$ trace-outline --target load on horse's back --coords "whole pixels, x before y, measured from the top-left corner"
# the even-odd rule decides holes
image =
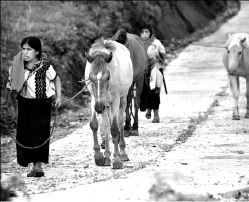
[[[113,168],[118,169],[122,168],[122,161],[129,160],[125,150],[126,145],[124,138],[124,114],[127,103],[127,95],[132,83],[133,73],[132,63],[129,50],[123,45],[112,40],[106,40],[102,38],[94,43],[86,55],[87,59],[85,70],[85,79],[91,81],[87,87],[91,95],[91,109],[92,113],[90,122],[90,126],[92,130],[94,139],[94,149],[95,153],[94,156],[96,165],[107,166],[111,165],[111,161],[110,157],[111,155],[109,143],[109,133],[111,133],[112,139],[114,145],[113,162]],[[104,157],[102,151],[101,153],[97,135],[98,129],[105,135],[105,148]],[[97,114],[101,115],[100,123],[98,123]]]
[[[128,94],[127,101],[126,113],[125,128],[124,126],[125,132],[125,136],[127,137],[131,135],[137,136],[138,134],[138,111],[140,107],[140,96],[143,88],[144,78],[145,69],[147,68],[147,61],[148,59],[146,51],[143,43],[139,40],[139,36],[129,33],[122,29],[119,29],[112,38],[114,40],[126,46],[130,52],[130,54],[133,66],[133,82]],[[134,88],[136,92],[135,94],[134,105],[134,118],[132,128],[131,125],[131,111],[130,113],[132,103]]]
[[[249,118],[249,34],[245,33],[236,33],[234,34],[229,34],[229,37],[226,43],[226,50],[223,54],[222,60],[226,70],[228,74],[228,76],[230,83],[230,88],[232,92],[235,103],[232,119],[236,120],[240,119],[238,103],[239,96],[240,92],[239,77],[244,77],[246,80],[246,88],[247,108],[245,118]]]

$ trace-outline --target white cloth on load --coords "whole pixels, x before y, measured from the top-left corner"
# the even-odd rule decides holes
[[[154,65],[151,71],[150,78],[150,89],[153,90],[157,87],[160,88],[161,88],[163,81],[163,76],[161,72],[160,73],[159,68],[162,66],[155,64],[157,65]]]

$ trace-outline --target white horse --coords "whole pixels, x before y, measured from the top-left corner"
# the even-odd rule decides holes
[[[113,169],[119,169],[123,167],[122,161],[126,161],[129,160],[125,150],[126,146],[124,138],[124,131],[125,111],[127,103],[127,95],[133,80],[133,70],[132,63],[129,51],[125,46],[115,41],[109,39],[105,41],[102,37],[92,45],[89,51],[86,55],[87,59],[85,70],[85,79],[90,80],[90,84],[88,85],[88,89],[91,95],[91,109],[92,113],[90,123],[93,134],[95,155],[94,156],[96,165],[103,166],[111,166],[111,161],[110,157],[111,155],[109,141],[109,135],[111,134],[114,146],[113,161]],[[105,134],[105,148],[104,157],[102,151],[101,153],[97,135],[98,127],[101,133]],[[101,114],[100,123],[98,123],[97,114]]]
[[[233,34],[229,34],[229,37],[226,44],[226,52],[224,52],[223,57],[223,63],[228,73],[228,76],[230,80],[230,85],[231,91],[233,94],[234,99],[235,103],[232,119],[236,120],[240,119],[238,103],[240,92],[239,77],[244,77],[246,80],[246,90],[247,106],[247,110],[245,116],[245,118],[249,118],[249,34],[245,33],[237,33]]]

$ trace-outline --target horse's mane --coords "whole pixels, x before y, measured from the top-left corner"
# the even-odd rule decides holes
[[[226,47],[229,47],[231,45],[235,45],[239,46],[241,45],[240,42],[241,39],[246,38],[246,42],[244,43],[244,47],[247,47],[248,49],[249,45],[249,41],[248,43],[249,37],[249,35],[245,33],[234,33],[233,35],[232,33],[226,43]]]
[[[102,37],[98,39],[92,44],[91,49],[91,55],[95,56],[96,55],[105,55],[110,53],[108,52],[112,52],[116,50],[116,47],[112,40],[108,38],[106,39]]]

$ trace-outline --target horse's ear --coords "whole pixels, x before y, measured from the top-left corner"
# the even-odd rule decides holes
[[[113,55],[111,51],[110,54],[106,57],[105,58],[106,63],[110,63],[112,59],[112,57]]]
[[[242,38],[244,39],[240,39],[242,40],[240,41],[242,45],[246,40],[246,37]]]
[[[92,63],[94,59],[95,58],[91,56],[86,52],[85,52],[85,56],[86,56],[88,62],[91,63]]]
[[[232,38],[232,34],[230,33],[229,32],[227,36],[228,38],[226,42],[226,47],[228,47]]]

